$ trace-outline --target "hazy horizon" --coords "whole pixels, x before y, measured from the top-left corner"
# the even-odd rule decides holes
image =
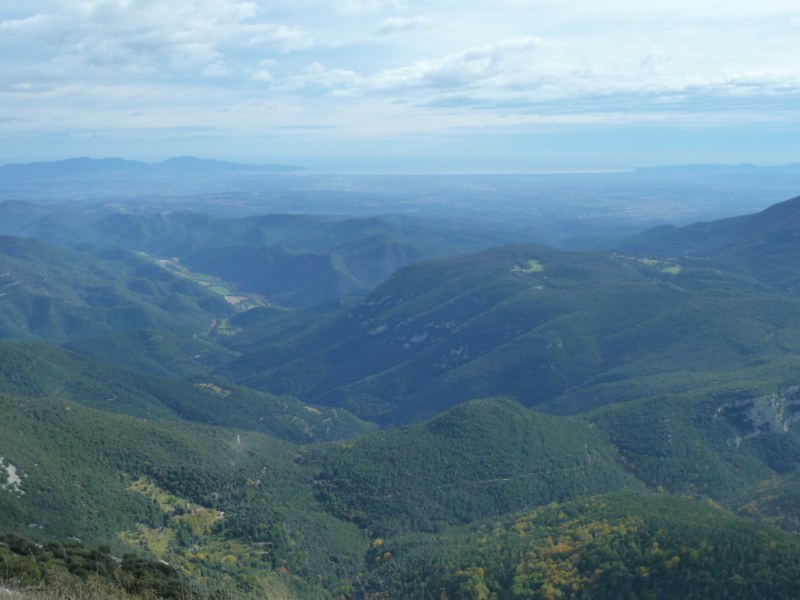
[[[616,170],[675,164],[782,164],[796,162],[800,145],[800,35],[800,10],[794,2],[769,0],[759,3],[607,0],[597,3],[500,0],[489,7],[478,1],[350,0],[343,3],[229,0],[163,4],[139,0],[36,0],[0,8],[0,66],[4,79],[0,91],[0,163],[45,161],[77,156],[114,156],[151,161],[184,154],[248,163],[290,163],[330,172],[546,172]]]
[[[143,163],[153,165],[179,158],[189,158],[204,161],[217,161],[256,167],[283,166],[297,168],[284,173],[292,175],[412,176],[527,175],[589,175],[620,174],[662,169],[676,169],[717,168],[734,170],[784,168],[800,167],[800,162],[770,163],[733,162],[673,163],[607,168],[588,166],[543,168],[537,169],[514,163],[494,163],[490,161],[461,162],[455,163],[447,157],[421,157],[388,163],[384,159],[372,157],[297,157],[291,161],[272,161],[240,159],[224,159],[214,156],[198,156],[188,154],[177,156],[153,157],[125,156],[95,156],[79,155],[27,160],[0,161],[0,167],[20,165],[57,163],[73,160],[86,159],[98,161],[119,160]]]

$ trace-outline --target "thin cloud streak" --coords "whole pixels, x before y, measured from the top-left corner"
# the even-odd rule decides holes
[[[382,23],[376,30],[377,35],[388,35],[405,32],[420,28],[426,26],[429,22],[429,20],[421,16],[407,18],[405,17],[392,17],[385,19]]]

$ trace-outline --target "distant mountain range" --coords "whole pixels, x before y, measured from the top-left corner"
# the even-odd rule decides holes
[[[800,232],[800,196],[771,206],[760,212],[716,221],[696,223],[680,228],[669,225],[651,229],[620,244],[619,248],[633,252],[663,255],[693,255],[697,256],[732,252],[758,241],[765,243],[776,240],[779,236]]]
[[[0,181],[6,180],[38,178],[73,178],[94,177],[145,176],[195,175],[250,173],[285,173],[303,171],[302,167],[286,165],[261,165],[243,164],[185,156],[167,159],[161,162],[152,163],[116,158],[97,159],[82,157],[49,162],[10,164],[0,166]]]
[[[620,243],[618,248],[627,252],[657,256],[683,257],[747,275],[795,295],[800,289],[800,274],[797,270],[800,257],[800,196],[788,200],[774,205],[760,212],[716,221],[694,224],[680,228],[670,226],[658,227]]]

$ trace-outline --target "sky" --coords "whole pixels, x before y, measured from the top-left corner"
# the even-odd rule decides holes
[[[800,2],[783,0],[424,0],[27,0],[0,4],[0,163],[61,159],[74,156],[119,157],[153,161],[181,154],[254,163],[285,163],[341,172],[526,172],[621,169],[666,164],[727,163],[782,164],[800,162]]]

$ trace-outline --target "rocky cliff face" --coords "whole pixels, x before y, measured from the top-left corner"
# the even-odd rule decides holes
[[[790,427],[800,419],[800,386],[794,386],[784,391],[756,397],[735,400],[726,403],[719,407],[714,416],[714,420],[722,419],[737,426],[742,433],[732,441],[738,446],[744,440],[766,433],[784,433],[789,431]]]

